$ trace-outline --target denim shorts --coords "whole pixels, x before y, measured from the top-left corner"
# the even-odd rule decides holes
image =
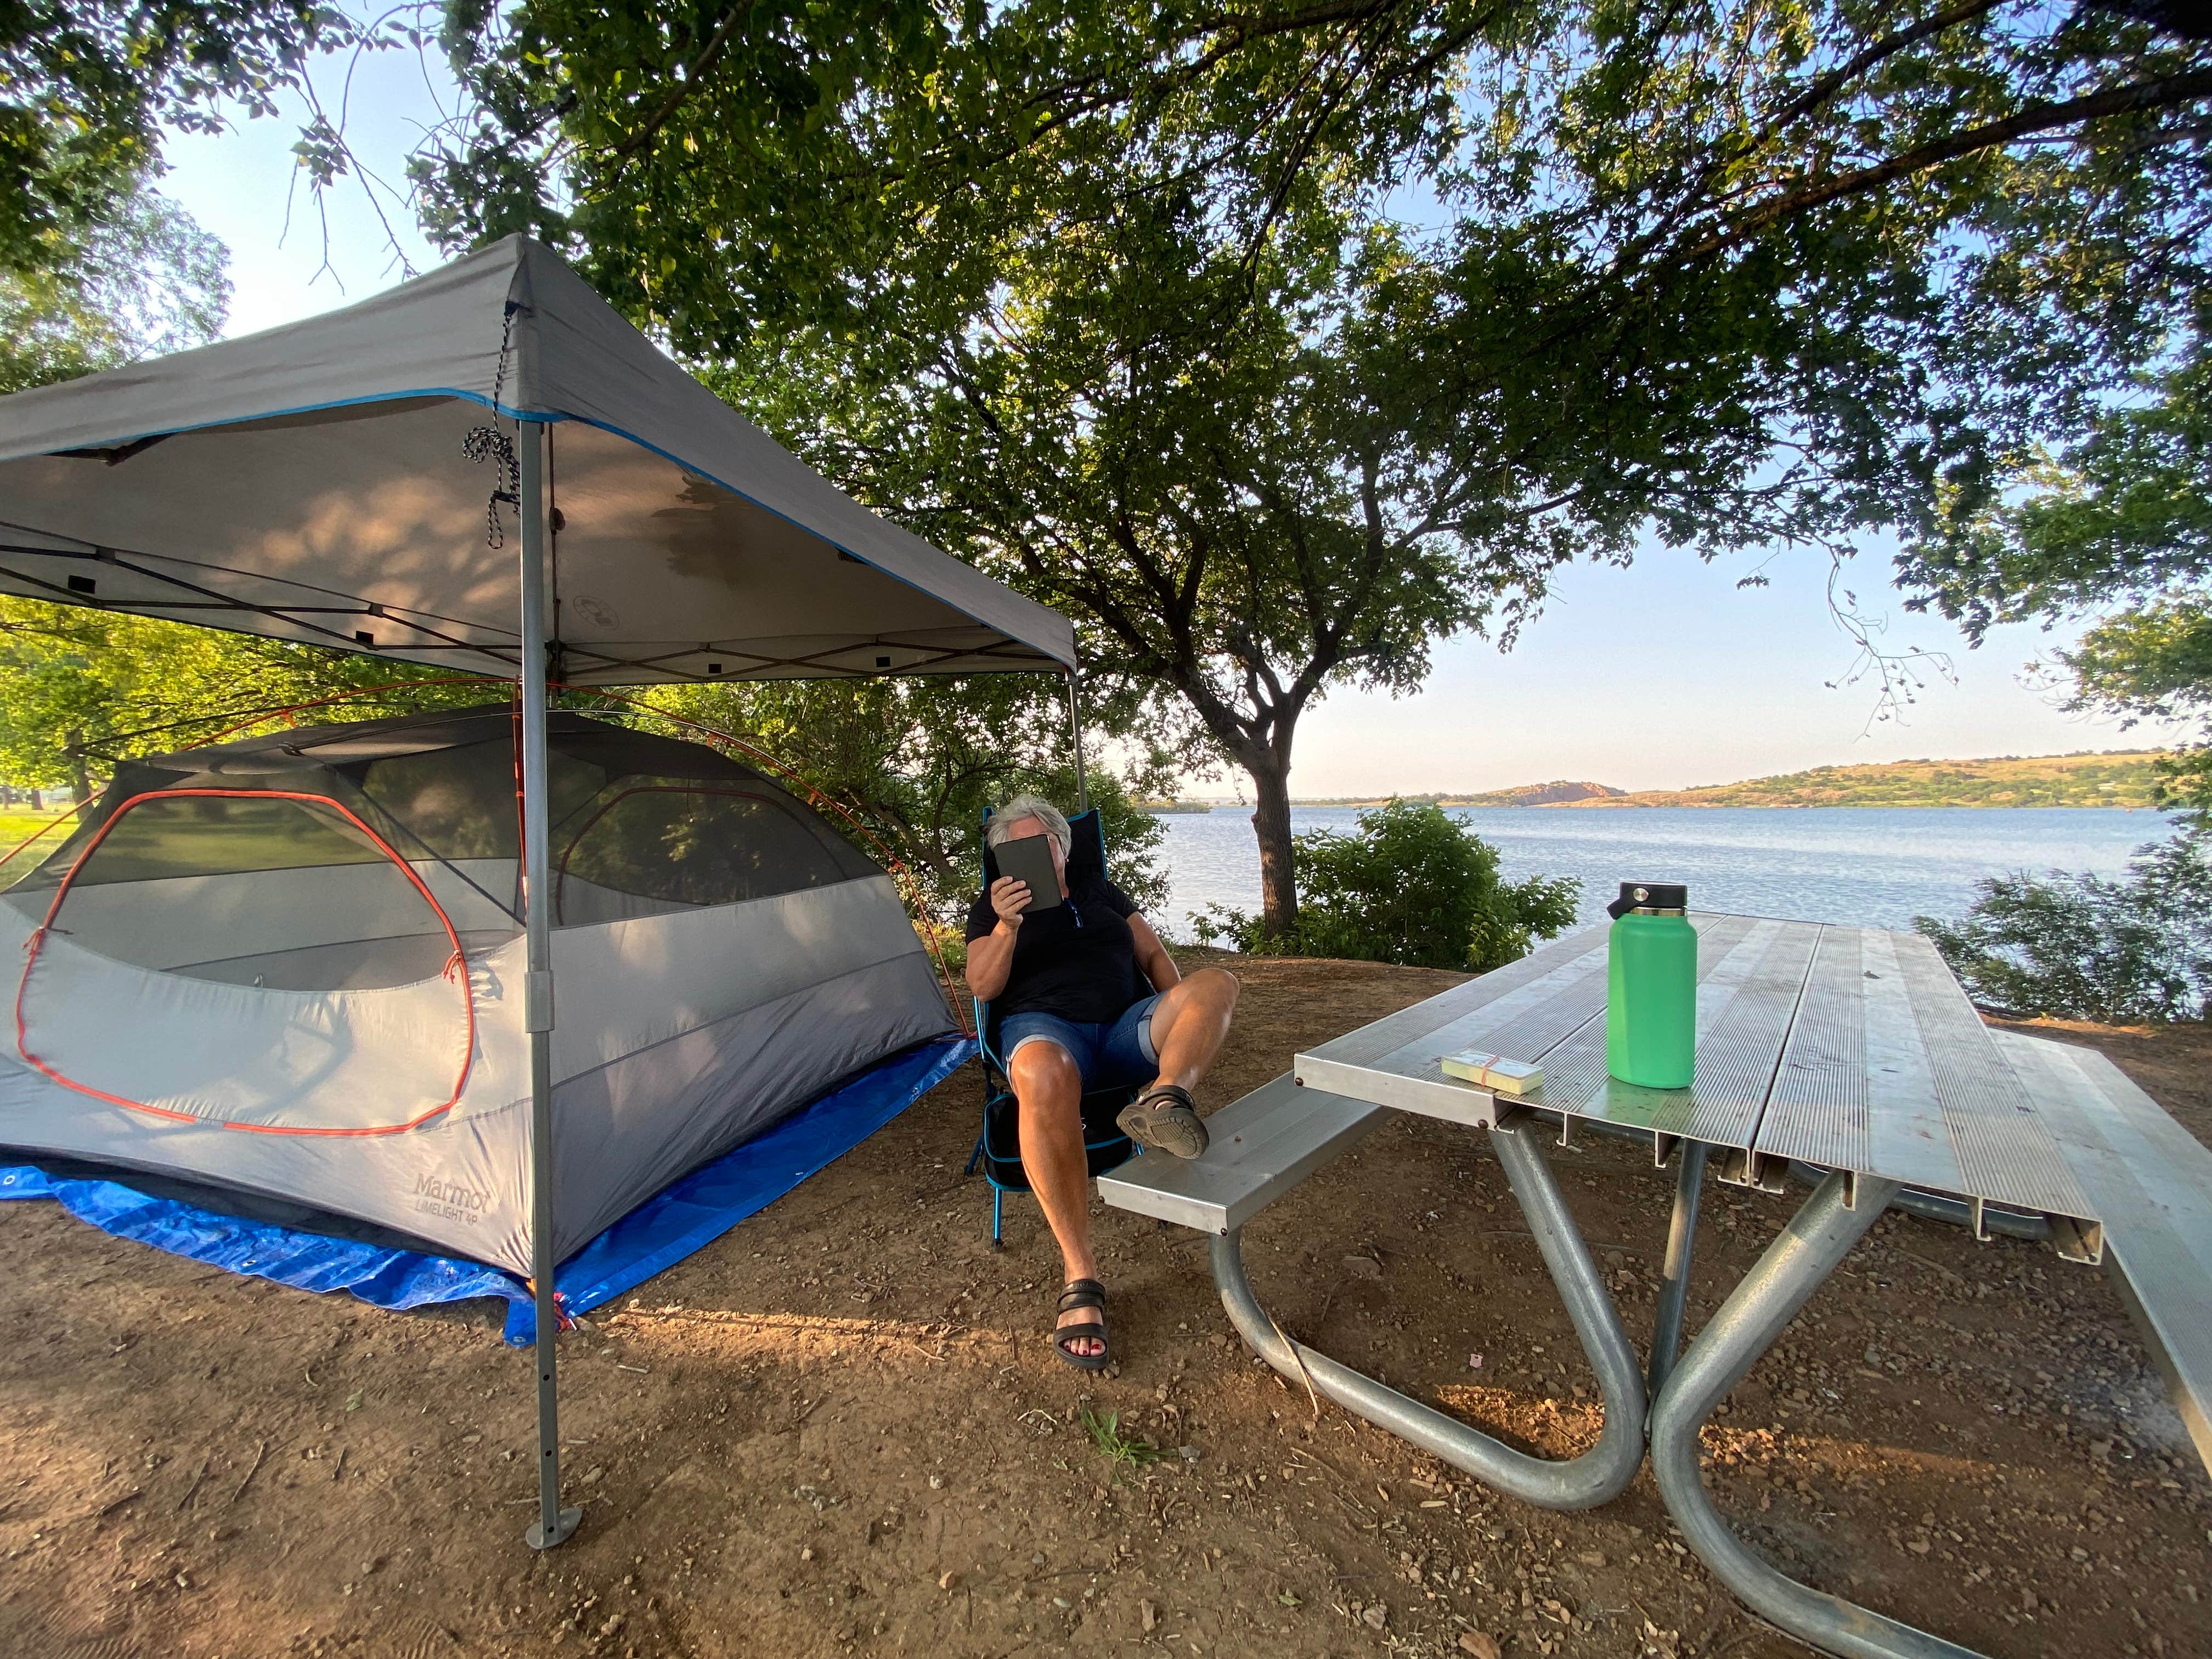
[[[1022,1045],[1042,1040],[1059,1044],[1076,1061],[1085,1091],[1148,1081],[1156,1072],[1158,1059],[1151,1037],[1152,1017],[1160,997],[1156,994],[1135,1002],[1112,1023],[1076,1023],[1048,1012],[1026,1012],[1008,1015],[1000,1023],[1000,1052],[1008,1065]]]

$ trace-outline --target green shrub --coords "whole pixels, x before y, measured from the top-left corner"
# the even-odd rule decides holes
[[[1416,966],[1486,971],[1525,956],[1535,939],[1552,937],[1574,923],[1580,884],[1576,879],[1533,877],[1514,884],[1498,879],[1498,853],[1463,822],[1432,803],[1397,800],[1359,815],[1356,834],[1313,830],[1295,837],[1299,919],[1287,935],[1268,935],[1258,916],[1216,906],[1192,921],[1200,940],[1244,951],[1381,961]]]
[[[2193,832],[2138,849],[2124,878],[2051,871],[2045,879],[2023,872],[1978,882],[1980,896],[1958,922],[1917,916],[1916,922],[1976,1000],[2008,1012],[2118,1023],[2204,1018],[2212,989],[2212,835]]]

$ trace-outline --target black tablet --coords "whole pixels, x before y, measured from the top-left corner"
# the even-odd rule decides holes
[[[1032,898],[1024,915],[1033,914],[1057,907],[1062,900],[1052,857],[1050,838],[1043,834],[1002,842],[993,849],[1000,875],[1027,883]]]

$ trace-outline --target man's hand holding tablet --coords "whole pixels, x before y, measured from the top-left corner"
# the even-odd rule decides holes
[[[1062,901],[1058,872],[1054,863],[1049,836],[1040,835],[1001,842],[994,850],[1001,876],[991,887],[991,902],[998,916],[1018,926],[1024,915],[1056,908]]]

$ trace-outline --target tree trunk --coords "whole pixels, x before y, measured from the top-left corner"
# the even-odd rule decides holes
[[[1278,938],[1288,932],[1297,921],[1297,904],[1288,795],[1288,767],[1286,757],[1270,752],[1263,761],[1247,760],[1246,769],[1255,785],[1255,810],[1251,817],[1259,843],[1263,907],[1263,931],[1269,936]]]
[[[91,793],[83,744],[83,733],[82,728],[71,728],[68,733],[68,753],[72,781],[71,785],[73,801],[81,806],[89,800]]]

